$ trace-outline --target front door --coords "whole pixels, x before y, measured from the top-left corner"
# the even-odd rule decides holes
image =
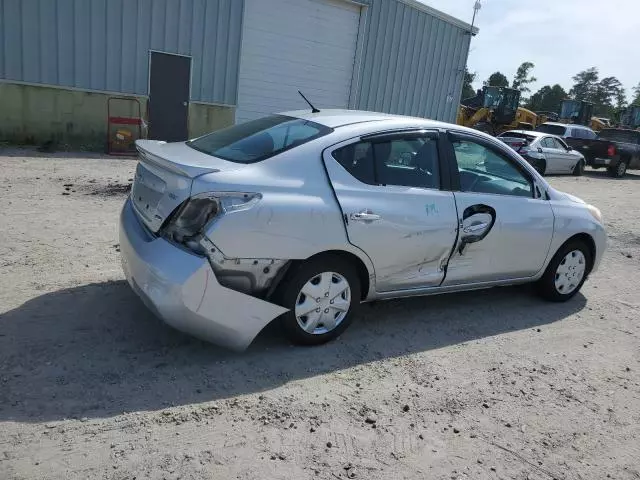
[[[477,212],[491,212],[494,220],[486,222],[490,229],[486,237],[476,243],[462,244],[465,234],[463,227],[448,265],[446,278],[443,285],[457,285],[531,277],[541,269],[547,257],[553,233],[554,216],[549,202],[544,199],[533,178],[518,162],[482,138],[470,135],[450,134],[454,154],[459,174],[460,188],[455,194],[459,223],[462,227],[470,214]]]
[[[457,230],[456,209],[453,192],[440,190],[441,184],[437,133],[424,132],[398,133],[360,140],[347,141],[324,153],[324,161],[345,220],[349,241],[364,251],[372,259],[376,276],[376,291],[383,292],[440,285],[444,277],[445,266],[456,238]]]
[[[188,140],[188,111],[190,84],[190,78],[191,58],[179,55],[151,52],[150,65],[149,98],[149,138],[171,142]]]
[[[571,173],[576,165],[578,159],[575,154],[571,153],[569,148],[567,144],[562,140],[558,138],[552,138],[557,158],[559,159],[559,164],[561,165],[562,173]]]

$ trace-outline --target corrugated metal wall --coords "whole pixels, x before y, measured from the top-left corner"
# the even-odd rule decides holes
[[[454,121],[462,87],[463,73],[471,36],[467,30],[396,0],[373,0],[367,14],[364,47],[360,73],[356,77],[358,82],[356,106],[361,109],[417,116],[446,121]]]
[[[85,89],[146,95],[148,91],[148,53],[149,49],[192,56],[191,100],[232,105],[236,104],[243,4],[243,0],[0,0],[0,79],[74,87]]]

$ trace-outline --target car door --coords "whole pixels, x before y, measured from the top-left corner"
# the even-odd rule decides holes
[[[562,172],[562,160],[560,157],[560,153],[554,141],[553,137],[548,136],[541,139],[540,144],[546,161],[546,165],[545,174],[556,174]]]
[[[343,214],[349,241],[367,254],[374,264],[376,291],[383,292],[440,285],[444,277],[444,267],[455,242],[457,233],[457,215],[453,193],[444,189],[449,177],[443,177],[438,150],[438,133],[434,131],[414,131],[370,136],[347,141],[326,150],[323,155],[328,174]]]
[[[558,159],[558,168],[560,169],[560,173],[571,173],[573,170],[578,160],[578,156],[570,150],[568,146],[562,139],[558,138],[550,138],[553,142],[555,151],[557,152],[556,155]]]
[[[507,149],[496,145],[493,141],[470,134],[455,133],[448,135],[451,141],[449,150],[453,171],[452,176],[460,230],[457,244],[449,261],[444,285],[459,285],[533,277],[542,268],[547,257],[553,233],[554,217],[550,204],[534,177]],[[486,212],[485,219],[466,225],[470,218],[476,212]]]

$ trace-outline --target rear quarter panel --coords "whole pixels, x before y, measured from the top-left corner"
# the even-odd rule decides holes
[[[321,160],[322,144],[312,141],[275,157],[253,164],[241,171],[219,172],[202,176],[194,181],[193,194],[212,191],[233,191],[262,193],[262,199],[256,206],[248,210],[232,212],[221,217],[210,225],[206,234],[227,258],[305,259],[328,250],[342,250],[357,254],[373,272],[370,262],[364,253],[349,243],[341,212]]]

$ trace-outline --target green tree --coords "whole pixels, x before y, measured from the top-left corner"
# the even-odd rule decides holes
[[[529,74],[535,65],[531,62],[523,62],[518,68],[513,80],[512,84],[512,88],[517,89],[524,93],[530,92],[530,89],[528,85],[537,81],[537,78]]]
[[[599,73],[597,67],[592,67],[592,68],[582,71],[572,77],[574,84],[569,93],[573,98],[577,100],[592,101],[595,95],[597,86],[599,82]]]
[[[493,73],[489,77],[484,83],[485,86],[492,86],[507,87],[509,86],[509,82],[506,76],[498,71]]]
[[[636,106],[640,106],[640,82],[634,87],[633,88],[634,96],[632,100],[631,105]]]
[[[625,91],[620,81],[615,77],[605,77],[597,83],[592,97],[590,100],[595,104],[594,109],[594,114],[602,116],[613,116],[616,110],[624,108],[626,101]]]
[[[472,73],[465,67],[462,92],[461,99],[469,98],[475,95],[475,91],[472,85],[476,78],[477,73]]]
[[[526,104],[526,108],[535,111],[542,111],[559,113],[562,101],[568,97],[567,93],[558,83],[552,86],[546,85],[541,88],[531,96]]]

